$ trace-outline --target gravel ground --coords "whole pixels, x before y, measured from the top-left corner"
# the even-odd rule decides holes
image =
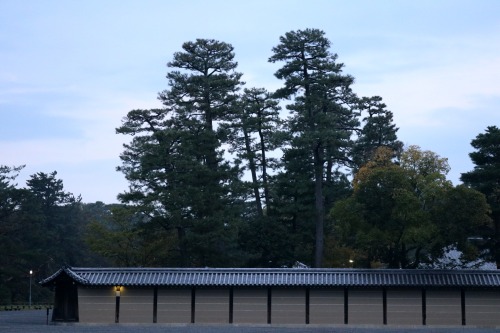
[[[404,333],[450,333],[454,332],[475,333],[499,333],[499,330],[492,328],[454,327],[363,327],[343,326],[323,327],[307,325],[281,326],[248,326],[226,325],[168,325],[152,324],[148,325],[118,324],[103,325],[91,324],[59,324],[55,325],[52,323],[47,324],[46,310],[31,310],[29,311],[0,311],[0,333],[6,333],[15,332],[32,333],[55,332],[53,333],[67,332],[76,333],[97,332],[108,333],[155,332],[190,333],[277,333],[371,333],[393,332]]]

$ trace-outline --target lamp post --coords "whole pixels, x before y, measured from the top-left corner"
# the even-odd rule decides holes
[[[32,277],[33,272],[31,269],[29,272],[30,276],[29,287],[29,306],[31,309],[31,300],[32,298],[31,293]]]

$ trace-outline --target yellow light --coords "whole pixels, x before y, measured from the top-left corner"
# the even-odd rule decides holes
[[[116,286],[115,289],[116,292],[120,292],[121,287],[120,286]]]

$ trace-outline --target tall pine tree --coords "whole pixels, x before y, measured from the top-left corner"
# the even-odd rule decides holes
[[[177,233],[176,244],[164,244],[167,251],[177,250],[177,260],[169,264],[185,266],[221,266],[234,265],[237,253],[236,244],[236,222],[239,214],[235,211],[236,190],[239,170],[223,160],[223,152],[221,146],[225,139],[217,129],[217,122],[226,120],[231,113],[237,98],[241,74],[235,71],[237,64],[234,60],[233,46],[215,40],[199,39],[194,42],[183,43],[183,52],[177,52],[168,66],[174,69],[167,74],[169,88],[158,95],[166,108],[155,110],[133,110],[128,114],[117,133],[136,135],[121,156],[123,165],[119,168],[130,182],[130,191],[119,196],[124,203],[134,203],[150,216],[152,223],[158,223],[166,230]]]
[[[283,98],[295,97],[294,101],[286,107],[292,112],[287,124],[290,135],[289,147],[284,152],[284,159],[295,169],[292,165],[310,165],[313,171],[308,174],[313,184],[314,190],[314,216],[315,226],[314,267],[322,267],[324,235],[325,203],[324,185],[335,164],[346,160],[346,151],[351,144],[350,140],[352,132],[358,123],[352,107],[356,99],[350,88],[355,79],[342,73],[343,64],[336,62],[337,55],[330,52],[330,42],[323,31],[316,29],[307,29],[289,32],[280,38],[280,44],[272,49],[274,54],[270,57],[269,62],[282,62],[286,63],[274,75],[279,79],[284,80],[284,87],[276,91],[276,96]]]

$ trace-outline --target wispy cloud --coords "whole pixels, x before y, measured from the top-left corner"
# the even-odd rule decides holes
[[[308,28],[322,28],[333,42],[333,50],[346,65],[345,72],[356,76],[354,91],[362,96],[380,95],[394,114],[400,137],[405,143],[416,144],[450,158],[455,178],[471,166],[467,156],[470,140],[489,124],[500,124],[500,26],[497,15],[500,8],[498,1],[483,0],[479,3],[455,0],[407,2],[393,1],[376,2],[361,0],[346,2],[318,0],[305,7],[301,1],[274,2],[256,0],[252,2],[202,1],[150,1],[142,3],[92,0],[81,2],[54,0],[51,6],[35,1],[0,1],[0,144],[1,164],[13,165],[28,164],[26,173],[57,170],[71,192],[84,194],[84,199],[111,201],[124,187],[123,176],[114,171],[127,137],[114,134],[122,119],[131,109],[160,107],[156,94],[167,87],[165,65],[184,42],[198,38],[216,38],[233,44],[243,77],[249,87],[265,87],[272,91],[283,84],[272,75],[280,65],[267,63],[272,48],[286,31]]]

